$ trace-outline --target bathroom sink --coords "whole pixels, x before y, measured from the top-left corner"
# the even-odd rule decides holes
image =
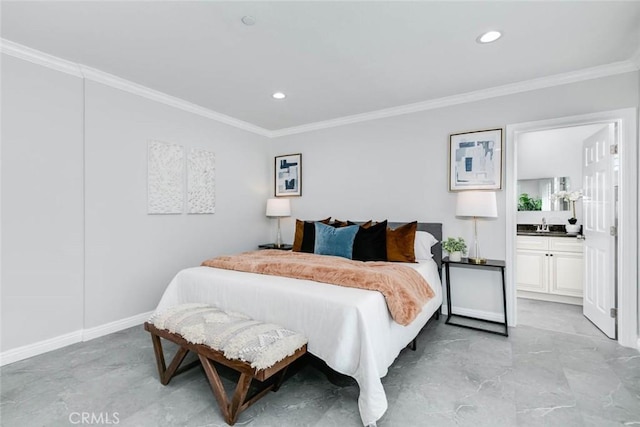
[[[559,237],[575,237],[578,235],[574,234],[569,234],[563,231],[536,232],[534,231],[519,231],[518,230],[517,235],[532,236],[536,236]]]

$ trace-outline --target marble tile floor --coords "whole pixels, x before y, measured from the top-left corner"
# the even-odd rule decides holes
[[[518,298],[517,302],[518,320],[518,325],[523,325],[530,326],[541,329],[572,334],[592,336],[606,338],[604,334],[583,315],[583,310],[582,306],[529,299],[522,298]]]
[[[640,426],[640,353],[601,336],[546,330],[524,324],[510,330],[510,337],[506,337],[445,325],[443,317],[438,321],[431,321],[419,335],[417,352],[404,349],[383,380],[389,405],[387,412],[377,423],[378,427],[436,426]],[[137,426],[225,426],[200,366],[176,377],[166,387],[158,382],[150,337],[140,326],[8,365],[0,368],[0,425],[4,427],[58,426],[82,425],[78,413],[93,413],[104,425]],[[316,363],[300,365],[277,393],[271,393],[241,414],[236,426],[361,426],[357,406],[358,388],[348,377],[331,382]],[[222,371],[225,386],[232,388],[233,372]]]

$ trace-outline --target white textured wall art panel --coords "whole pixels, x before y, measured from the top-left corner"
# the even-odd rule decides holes
[[[188,213],[195,214],[200,214],[215,213],[215,154],[209,151],[196,149],[191,149],[189,153],[187,178],[188,186]]]
[[[184,204],[183,188],[184,186],[184,151],[182,146],[155,141],[149,141],[148,148],[148,214],[179,214],[183,212]]]

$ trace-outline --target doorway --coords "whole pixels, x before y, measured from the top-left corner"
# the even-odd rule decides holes
[[[593,235],[593,209],[582,208],[597,205],[590,200],[602,192],[593,192],[593,180],[584,179],[584,163],[585,143],[600,135],[608,124],[592,124],[520,133],[516,141],[516,158],[518,209],[516,215],[517,228],[516,259],[516,285],[519,323],[553,331],[602,336],[601,329],[608,337],[615,338],[615,321],[609,317],[609,307],[615,306],[615,301],[594,301],[593,285],[608,287],[610,292],[596,292],[595,296],[615,294],[615,277],[608,280],[588,280],[594,277],[600,279],[603,274],[593,274],[612,272],[615,261],[612,257],[601,256],[593,263],[592,239]],[[610,186],[607,196],[614,191],[614,176],[610,168],[605,175],[598,173],[598,184]],[[615,143],[597,138],[594,142],[600,145]],[[610,155],[607,146],[606,159],[611,162],[616,155]],[[616,222],[612,217],[594,223]],[[593,268],[585,271],[585,265],[598,268],[598,272]],[[606,306],[606,317],[601,315],[605,310],[600,306]],[[608,228],[606,236],[613,242],[615,238],[608,235]]]
[[[629,347],[638,348],[638,291],[636,286],[638,277],[636,266],[638,252],[637,247],[638,232],[637,227],[637,205],[638,191],[636,163],[637,159],[637,122],[636,109],[626,109],[587,115],[508,125],[506,135],[506,156],[505,160],[506,170],[505,200],[506,226],[506,254],[507,266],[516,266],[517,186],[517,141],[521,135],[530,132],[588,125],[604,125],[614,122],[616,126],[619,156],[618,221],[618,240],[614,248],[619,255],[615,268],[618,279],[618,304],[617,308],[618,340],[620,344]],[[517,293],[515,268],[507,268],[507,296],[509,303],[508,316],[511,325],[517,325]]]

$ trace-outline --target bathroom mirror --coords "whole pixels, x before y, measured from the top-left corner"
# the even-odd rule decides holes
[[[553,178],[545,178],[521,180],[517,180],[518,204],[518,211],[562,211],[569,210],[570,206],[568,201],[558,200],[553,200],[552,194],[559,191],[570,191],[570,177],[555,177]]]

